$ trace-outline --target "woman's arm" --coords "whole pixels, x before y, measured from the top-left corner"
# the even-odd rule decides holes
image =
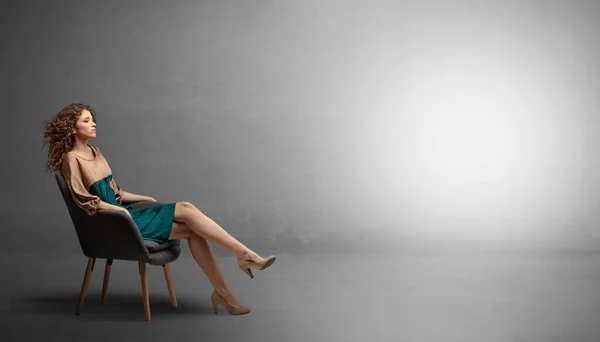
[[[97,209],[104,210],[112,210],[123,211],[127,211],[127,209],[105,202],[101,200],[98,205]]]
[[[61,171],[65,180],[66,184],[70,191],[73,199],[78,206],[85,211],[89,215],[95,215],[101,200],[99,196],[90,194],[83,182],[83,178],[77,161],[74,156],[67,153],[64,157],[61,167]]]
[[[140,201],[145,201],[158,202],[154,198],[147,196],[140,195],[131,193],[125,191],[118,185],[113,177],[111,180],[111,186],[115,193],[115,196],[118,202],[122,204],[123,202],[130,203]]]
[[[114,205],[111,204],[100,200],[99,204],[97,208],[97,209],[104,210],[114,210],[122,212],[131,217],[132,217],[128,210],[125,208]]]
[[[124,191],[122,191],[122,193],[121,198],[123,202],[128,202],[128,203],[140,201],[148,201],[157,202],[153,197],[145,196],[131,193]]]

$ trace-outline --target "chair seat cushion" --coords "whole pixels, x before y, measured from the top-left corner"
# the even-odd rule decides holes
[[[179,256],[181,252],[180,246],[175,245],[170,248],[155,252],[149,254],[149,260],[146,262],[151,265],[164,265],[172,262],[176,260]]]
[[[164,243],[160,244],[154,241],[148,240],[143,240],[143,242],[149,253],[152,253],[167,249],[172,247],[173,246],[179,246],[179,240],[170,240]]]

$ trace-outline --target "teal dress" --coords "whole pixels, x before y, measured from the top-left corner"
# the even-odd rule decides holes
[[[94,195],[98,196],[101,200],[116,206],[125,208],[129,211],[141,234],[143,240],[150,240],[159,243],[163,243],[169,240],[173,222],[176,203],[157,204],[141,208],[134,209],[129,205],[122,205],[117,200],[114,192],[110,185],[112,178],[112,174],[94,183],[90,187],[89,192]]]

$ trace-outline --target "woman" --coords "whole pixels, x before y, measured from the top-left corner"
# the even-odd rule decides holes
[[[135,209],[121,203],[145,200],[157,202],[154,198],[126,192],[116,183],[109,165],[96,145],[88,145],[88,139],[96,137],[96,114],[90,106],[76,103],[66,106],[50,121],[46,123],[44,137],[49,145],[48,159],[46,163],[46,171],[51,172],[60,170],[77,205],[90,215],[94,215],[99,209],[120,211],[131,217],[139,229],[143,239],[155,241],[159,243],[174,239],[187,239],[192,255],[207,276],[214,288],[211,298],[214,309],[220,304],[231,314],[238,315],[250,312],[250,308],[240,305],[235,298],[220,271],[208,241],[209,240],[234,253],[238,258],[238,266],[253,279],[251,268],[262,270],[270,266],[275,260],[275,255],[263,258],[230,235],[220,226],[189,202],[158,204],[147,207]]]

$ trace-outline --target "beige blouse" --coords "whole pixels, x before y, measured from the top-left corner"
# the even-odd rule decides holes
[[[101,198],[89,192],[90,186],[94,183],[107,177],[113,174],[110,167],[96,145],[87,145],[92,151],[94,156],[91,160],[78,155],[72,151],[68,152],[64,155],[61,170],[69,189],[76,204],[90,215],[96,214]],[[117,184],[113,178],[110,183],[110,186],[113,190],[118,203],[122,203],[122,195],[123,191]]]

